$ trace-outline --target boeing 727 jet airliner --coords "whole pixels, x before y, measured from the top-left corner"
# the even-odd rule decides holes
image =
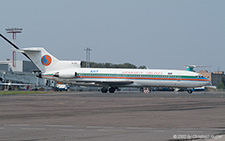
[[[208,85],[210,81],[194,71],[176,70],[150,69],[115,69],[93,68],[81,68],[81,61],[61,61],[56,58],[52,55],[47,52],[44,48],[26,48],[20,49],[14,44],[2,35],[0,33],[0,36],[13,46],[17,51],[22,53],[34,63],[41,71],[38,77],[40,77],[65,83],[84,86],[93,86],[102,87],[101,91],[104,93],[111,92],[109,93],[114,93],[117,88],[122,87],[162,87],[185,88],[191,88],[187,91],[192,94],[192,88]]]

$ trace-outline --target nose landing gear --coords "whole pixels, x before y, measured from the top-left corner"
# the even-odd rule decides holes
[[[190,94],[192,94],[193,91],[190,89],[189,89],[186,91]]]

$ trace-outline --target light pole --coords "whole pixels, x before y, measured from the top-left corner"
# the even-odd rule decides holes
[[[12,33],[12,38],[14,45],[15,43],[16,37],[16,33],[22,33],[22,30],[24,29],[20,28],[7,28],[6,31],[8,33]],[[16,67],[16,52],[14,48],[12,46],[12,66],[15,67]]]
[[[86,52],[86,68],[89,68],[90,66],[90,51],[93,49],[89,48],[87,48],[83,50],[87,51]]]

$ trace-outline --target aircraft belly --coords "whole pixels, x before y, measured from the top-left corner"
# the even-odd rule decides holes
[[[189,88],[197,87],[206,85],[209,82],[205,82],[191,81],[193,82],[187,81],[164,81],[160,80],[162,81],[156,80],[138,80],[134,82],[133,86],[152,87],[174,87]]]
[[[139,86],[152,87],[175,87],[176,86],[176,82],[174,81],[166,81],[152,80],[138,80],[133,83]]]

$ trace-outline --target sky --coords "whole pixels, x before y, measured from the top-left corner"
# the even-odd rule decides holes
[[[47,51],[60,60],[78,60],[85,61],[86,57],[84,49],[88,47],[92,49],[91,54],[91,61],[99,63],[106,63],[106,62],[118,64],[123,63],[130,63],[139,66],[144,65],[151,69],[185,69],[183,65],[200,65],[211,66],[206,68],[200,68],[203,70],[207,69],[210,71],[225,71],[225,0],[18,0],[0,0],[0,10],[1,14],[0,21],[0,33],[6,36],[7,38],[12,39],[12,35],[6,33],[6,28],[23,28],[22,34],[17,34],[16,44],[21,48],[30,47],[44,47]],[[4,60],[11,58],[11,49],[9,44],[0,38],[0,60]],[[21,54],[17,53],[17,60],[25,59]]]

